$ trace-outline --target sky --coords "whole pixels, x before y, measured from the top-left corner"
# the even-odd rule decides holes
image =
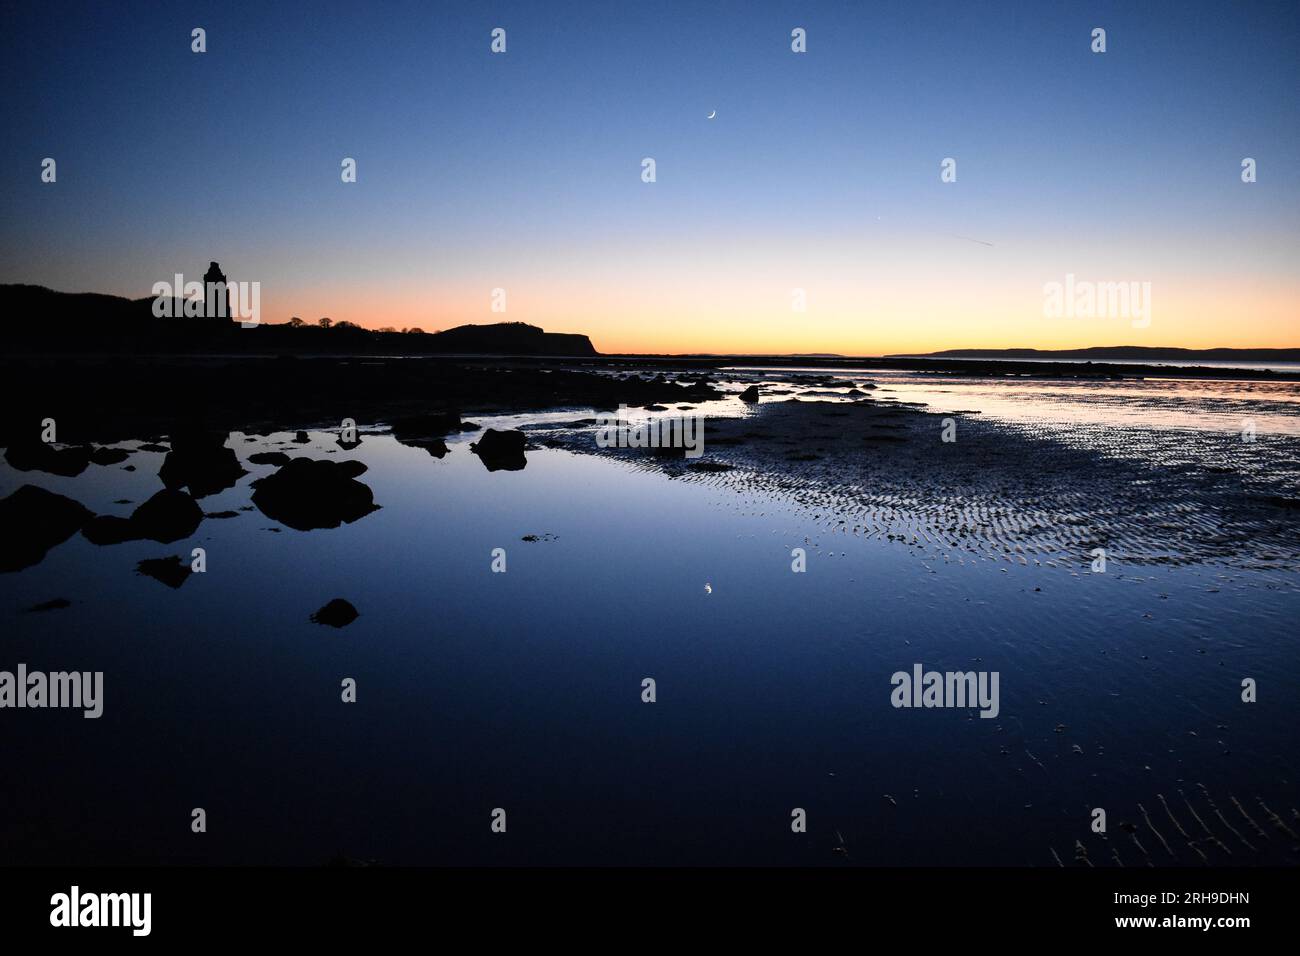
[[[838,353],[860,355],[967,348],[1095,346],[1300,347],[1300,4],[1289,2],[829,2],[425,2],[413,3],[14,3],[0,41],[0,280],[140,297],[178,273],[196,281],[215,259],[232,280],[260,282],[263,322],[326,316],[368,326],[439,328],[507,320],[589,335],[602,352]],[[1146,314],[1048,315],[1045,286],[1135,281]],[[491,53],[491,30],[506,30],[506,53]],[[191,52],[193,28],[206,30],[207,52]],[[806,53],[791,51],[793,28],[806,30]],[[40,181],[44,158],[56,159],[56,182]],[[356,160],[356,183],[341,181],[343,158]],[[1106,53],[1091,52],[1095,27],[1106,29]],[[1244,157],[1255,159],[1257,182],[1242,183]],[[956,160],[956,181],[940,180],[945,158]],[[492,312],[493,289],[505,289],[505,312]],[[642,181],[644,158],[654,158],[656,181]]]

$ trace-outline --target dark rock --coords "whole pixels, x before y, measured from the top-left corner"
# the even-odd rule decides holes
[[[427,451],[430,456],[439,459],[443,458],[449,453],[449,449],[444,440],[440,438],[422,439],[402,439],[397,439],[400,444],[412,447],[422,448]]]
[[[205,513],[204,517],[211,519],[227,519],[239,517],[240,512],[231,510],[227,510],[225,511]]]
[[[734,466],[718,462],[696,461],[687,465],[687,470],[698,472],[723,472],[733,470]]]
[[[82,529],[82,533],[88,540],[97,545],[111,545],[140,539],[129,519],[116,516],[102,515],[91,518]]]
[[[15,571],[39,563],[49,549],[66,540],[83,527],[92,516],[91,512],[76,501],[31,485],[24,485],[0,502],[0,572]]]
[[[335,598],[310,616],[310,620],[315,623],[340,628],[349,624],[359,616],[358,611],[350,602],[340,598]]]
[[[253,481],[252,502],[267,516],[289,527],[303,531],[321,528],[336,528],[342,523],[350,523],[376,510],[371,489],[354,478],[366,470],[363,463],[354,461],[337,462],[296,457],[273,474]]]
[[[30,471],[35,470],[66,477],[73,477],[85,470],[91,458],[91,450],[83,445],[56,449],[51,445],[38,440],[11,444],[6,452],[5,459],[15,469],[21,471]]]
[[[85,538],[98,545],[110,545],[135,540],[148,539],[164,543],[169,543],[189,537],[194,533],[204,517],[202,510],[190,495],[180,491],[164,489],[139,506],[129,518],[106,515],[97,516],[88,521],[82,530]]]
[[[193,497],[183,492],[166,489],[157,493],[137,508],[131,515],[130,522],[138,532],[138,537],[146,538],[163,543],[168,543],[186,538],[192,535],[203,519],[203,513]]]
[[[760,401],[760,394],[758,385],[752,385],[739,394],[740,400],[750,403],[754,403]]]
[[[60,609],[64,609],[71,606],[71,602],[67,599],[63,598],[56,598],[51,600],[34,605],[25,609],[26,613],[43,612]]]
[[[450,411],[403,417],[394,419],[390,423],[393,436],[400,441],[407,439],[425,439],[442,437],[448,434],[463,430],[465,426],[458,413]]]
[[[296,443],[302,444],[309,443],[311,440],[306,431],[297,431],[293,440]]]
[[[147,443],[139,445],[136,451],[159,452],[166,452],[170,450],[169,446],[156,443]]]
[[[90,462],[98,465],[105,466],[121,463],[129,457],[130,452],[126,449],[116,448],[97,447],[90,454]]]
[[[251,454],[248,458],[248,461],[255,464],[268,464],[281,466],[287,463],[291,460],[290,456],[283,452],[274,451]]]
[[[151,577],[174,589],[180,587],[188,578],[192,572],[189,564],[184,561],[180,556],[173,555],[163,558],[141,560],[137,566],[137,573]]]
[[[201,498],[233,486],[246,472],[241,465],[234,450],[225,446],[229,435],[210,432],[199,425],[193,423],[176,428],[171,435],[172,449],[167,455],[159,472],[159,477],[168,489],[187,488],[194,497]]]
[[[527,436],[520,430],[501,431],[489,429],[470,447],[474,454],[478,455],[488,471],[505,470],[521,470],[526,467],[525,449]]]

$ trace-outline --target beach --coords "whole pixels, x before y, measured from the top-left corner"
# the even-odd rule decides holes
[[[508,410],[493,400],[422,418],[416,401],[360,418],[350,442],[318,414],[215,433],[184,473],[202,520],[164,542],[131,515],[178,471],[165,427],[112,442],[76,475],[0,465],[0,499],[30,483],[120,522],[117,543],[75,532],[34,563],[0,577],[10,659],[32,669],[104,672],[101,717],[15,709],[13,757],[25,770],[0,786],[11,812],[1,826],[13,862],[428,863],[938,865],[1182,865],[1295,863],[1295,726],[1272,701],[1296,680],[1295,384],[945,381],[899,371],[606,369],[567,382],[601,402]],[[635,416],[703,415],[703,455],[599,446],[594,423],[623,397]],[[333,463],[368,492],[361,505],[287,512],[263,482],[297,457]],[[998,674],[998,708],[893,706],[891,675],[916,668]],[[522,464],[481,455],[486,430],[526,435]],[[164,581],[139,566],[171,557],[182,572],[201,547],[206,569]],[[334,598],[349,601],[358,617],[337,629],[310,620]],[[188,808],[204,807],[213,839],[193,839]],[[510,841],[493,840],[493,810],[506,810]],[[1096,806],[1112,814],[1109,836],[1089,828]],[[1259,703],[1243,703],[1242,679],[1258,680]],[[807,834],[791,833],[792,810],[806,811]],[[1242,441],[1241,417],[1255,420],[1254,441]]]

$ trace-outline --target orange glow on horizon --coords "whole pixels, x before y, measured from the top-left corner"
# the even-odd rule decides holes
[[[660,286],[635,295],[622,286],[589,287],[575,283],[523,283],[509,289],[505,313],[490,311],[491,289],[455,286],[434,290],[386,283],[380,287],[263,291],[262,321],[279,323],[297,315],[310,325],[323,316],[373,329],[418,327],[430,332],[470,324],[522,321],[550,331],[587,334],[599,352],[610,354],[834,354],[866,356],[966,348],[1068,349],[1118,345],[1190,348],[1300,348],[1300,281],[1262,281],[1252,284],[1216,279],[1188,278],[1176,284],[1153,282],[1150,325],[1141,328],[1128,318],[1045,318],[1041,287],[996,278],[967,288],[960,283],[932,289],[904,281],[882,286],[872,296],[846,284],[808,287],[806,312],[791,310],[791,291],[768,280],[728,286],[694,282]]]

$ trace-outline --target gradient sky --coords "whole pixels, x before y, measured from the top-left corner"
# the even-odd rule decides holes
[[[530,2],[512,3],[39,3],[9,13],[0,49],[5,137],[0,148],[0,280],[141,297],[178,271],[195,280],[215,258],[231,278],[261,282],[263,321],[329,316],[371,326],[447,327],[507,319],[589,334],[601,351],[879,353],[965,347],[1300,346],[1300,4],[1259,2],[976,3]],[[1070,273],[1082,280],[1151,282],[1152,321],[1043,317],[1043,286]],[[508,53],[491,55],[489,31],[507,29]],[[190,53],[192,27],[207,29],[208,53]],[[808,30],[808,53],[790,52],[792,27]],[[358,183],[340,182],[342,157],[357,159]],[[1090,52],[1090,31],[1107,28],[1108,53]],[[58,183],[40,183],[40,161],[57,159]],[[942,158],[957,158],[957,183],[940,183]],[[492,288],[507,289],[508,313],[490,312]],[[1241,183],[1240,161],[1257,159],[1259,182]],[[640,161],[655,157],[659,181],[642,183]],[[794,287],[806,289],[807,312],[791,311]]]

